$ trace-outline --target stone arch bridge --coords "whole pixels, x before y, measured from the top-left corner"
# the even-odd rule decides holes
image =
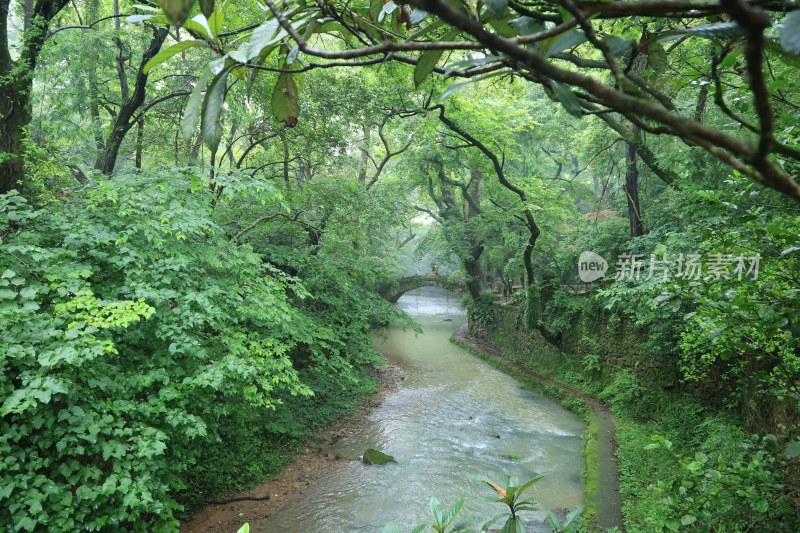
[[[392,303],[396,303],[401,296],[407,292],[416,289],[430,286],[445,289],[453,292],[459,294],[466,292],[466,287],[461,283],[451,280],[448,276],[426,275],[414,275],[397,279],[395,283],[383,287],[380,291],[381,296]]]

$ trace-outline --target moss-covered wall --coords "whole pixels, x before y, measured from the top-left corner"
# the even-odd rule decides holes
[[[747,401],[736,407],[726,401],[732,391],[719,388],[723,382],[712,372],[704,381],[682,383],[677,365],[679,358],[675,336],[666,331],[637,328],[630,320],[609,313],[592,305],[585,305],[584,296],[573,296],[575,305],[568,305],[555,312],[545,313],[540,328],[532,330],[526,327],[524,308],[520,305],[501,301],[494,295],[486,294],[471,305],[469,312],[469,331],[472,336],[489,341],[509,353],[534,361],[540,372],[551,374],[570,372],[579,375],[599,391],[608,386],[622,370],[634,374],[637,385],[649,390],[686,394],[709,407],[737,412],[741,425],[752,432],[773,433],[782,425],[791,422],[798,412],[794,402],[776,399],[760,404],[756,410]]]
[[[569,320],[571,328],[545,337],[540,330],[526,328],[522,306],[499,301],[489,296],[485,296],[470,308],[469,333],[475,337],[485,339],[503,348],[508,352],[533,356],[542,366],[542,371],[552,372],[557,368],[565,366],[590,373],[602,382],[607,382],[616,370],[627,369],[635,373],[643,384],[670,388],[676,384],[677,372],[667,357],[653,356],[647,353],[648,332],[639,330],[629,322],[605,313],[587,316],[585,311],[580,311]],[[550,325],[545,321],[541,328],[547,331]]]

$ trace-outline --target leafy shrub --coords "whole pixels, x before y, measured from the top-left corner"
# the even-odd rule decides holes
[[[796,531],[797,521],[785,497],[781,496],[782,487],[778,473],[774,469],[775,458],[766,451],[751,444],[732,457],[723,457],[716,453],[714,458],[703,452],[696,452],[692,458],[686,458],[674,452],[672,442],[657,435],[649,449],[661,448],[680,466],[680,475],[672,481],[659,480],[654,486],[664,495],[661,509],[649,516],[648,525],[655,531],[748,531],[753,530]]]
[[[313,346],[308,357],[315,365],[353,381],[352,364],[374,359],[374,350],[363,350],[348,361],[348,349],[365,347],[365,333],[356,338],[302,307],[309,294],[299,281],[269,265],[248,246],[232,241],[213,220],[215,197],[197,175],[187,169],[150,176],[125,176],[85,186],[80,198],[36,208],[14,192],[0,198],[0,328],[4,332],[0,341],[0,414],[0,455],[5,459],[0,481],[0,521],[16,530],[31,530],[58,523],[61,528],[175,530],[175,512],[181,508],[174,495],[185,486],[185,473],[202,459],[208,443],[227,439],[225,421],[234,413],[257,409],[265,418],[285,400],[313,394],[300,380],[292,358],[300,358]],[[356,315],[354,330],[365,332],[369,325]]]

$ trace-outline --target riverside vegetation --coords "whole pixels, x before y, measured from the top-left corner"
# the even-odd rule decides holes
[[[749,1],[415,0],[225,1],[0,0],[0,528],[12,529],[173,531],[192,510],[278,470],[313,431],[352,411],[376,386],[369,369],[383,362],[369,338],[377,325],[414,323],[381,296],[403,276],[436,272],[468,300],[471,334],[491,341],[518,361],[609,404],[617,419],[624,522],[628,531],[797,531],[800,502],[800,207],[800,9],[795,2]],[[591,284],[581,283],[578,257],[587,250],[607,260],[609,271]],[[436,528],[448,516],[437,503]],[[594,529],[590,507],[583,529]]]

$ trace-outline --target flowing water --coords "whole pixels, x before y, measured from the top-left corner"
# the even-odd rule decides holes
[[[581,444],[585,423],[550,400],[523,389],[517,381],[449,342],[450,335],[467,321],[464,312],[454,297],[438,289],[422,289],[404,295],[397,303],[423,326],[424,335],[392,328],[385,339],[375,339],[376,346],[394,364],[405,370],[405,381],[372,414],[362,430],[336,446],[334,453],[353,458],[319,481],[254,530],[263,532],[310,533],[380,532],[384,524],[393,520],[408,529],[429,519],[428,501],[435,495],[447,508],[462,495],[469,500],[459,516],[478,515],[486,519],[504,510],[499,504],[487,502],[492,490],[478,481],[482,476],[499,482],[506,474],[518,476],[523,482],[537,474],[547,474],[529,493],[544,510],[572,508],[583,503]],[[357,459],[370,446],[395,456],[397,463],[369,467]],[[529,531],[543,530],[544,512],[528,514]]]

